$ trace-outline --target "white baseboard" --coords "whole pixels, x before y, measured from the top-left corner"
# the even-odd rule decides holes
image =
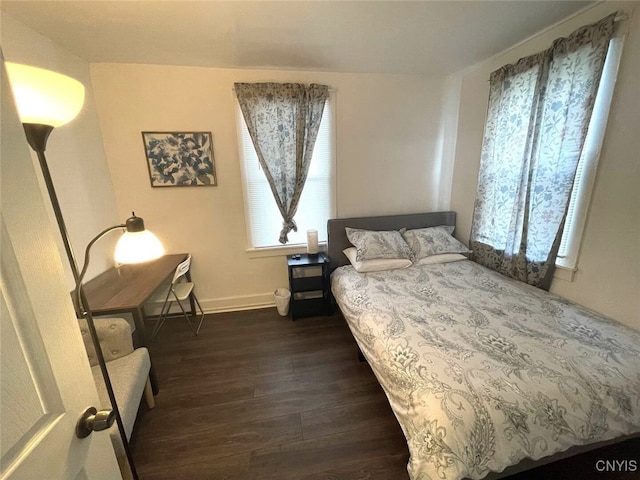
[[[257,309],[264,308],[275,307],[274,295],[271,291],[270,293],[250,295],[246,295],[227,297],[212,299],[200,299],[200,303],[205,313],[217,313]]]
[[[227,297],[212,299],[203,299],[199,298],[200,303],[205,313],[217,313],[267,308],[276,306],[273,293],[267,293],[263,294],[246,295]],[[148,316],[158,315],[160,312],[161,304],[151,305],[147,304],[145,309]],[[178,308],[174,305],[171,312],[179,312]]]

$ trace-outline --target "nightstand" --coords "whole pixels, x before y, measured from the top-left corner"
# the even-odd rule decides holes
[[[328,272],[329,262],[324,253],[317,254],[287,255],[289,286],[291,293],[290,313],[293,320],[300,317],[326,315],[331,315],[330,288]]]

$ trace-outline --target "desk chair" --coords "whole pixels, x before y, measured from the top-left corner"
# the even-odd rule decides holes
[[[178,304],[182,313],[178,313],[171,316],[184,316],[192,332],[197,336],[200,330],[205,314],[194,292],[194,283],[186,280],[185,275],[189,271],[191,262],[191,254],[188,258],[177,266],[171,282],[167,289],[166,287],[158,289],[148,302],[153,303],[162,303],[162,308],[159,316],[152,333],[151,338],[154,339],[168,317],[171,308],[174,302]],[[182,303],[189,298],[193,299],[199,310],[200,319],[196,329],[194,329],[188,314]],[[198,311],[191,312],[195,316]]]

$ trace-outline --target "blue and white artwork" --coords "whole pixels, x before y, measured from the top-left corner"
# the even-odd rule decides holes
[[[216,186],[215,165],[212,146],[212,136],[210,132],[142,132],[151,183],[151,187],[192,186]]]

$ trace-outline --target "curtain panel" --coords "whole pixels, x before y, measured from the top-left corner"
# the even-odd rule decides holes
[[[471,230],[470,247],[475,261],[511,277],[545,289],[550,286],[576,170],[588,128],[609,44],[614,32],[614,14],[594,24],[580,28],[568,37],[557,39],[548,50],[521,59],[514,64],[504,66],[491,74],[489,103],[481,154],[481,161]]]
[[[285,244],[288,240],[288,234],[291,230],[298,231],[294,218],[306,180],[325,104],[329,94],[329,86],[314,84],[308,85],[293,83],[236,83],[234,86],[240,107],[259,160],[283,219],[279,242]]]

